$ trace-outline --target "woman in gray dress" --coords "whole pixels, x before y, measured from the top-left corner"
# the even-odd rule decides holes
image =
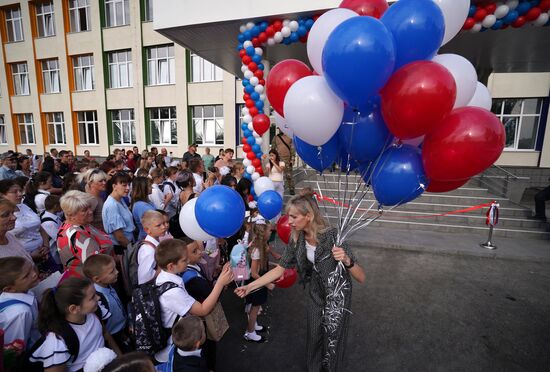
[[[249,293],[278,279],[283,275],[285,269],[296,267],[302,281],[309,284],[309,293],[307,307],[307,368],[309,372],[329,371],[333,372],[346,370],[344,360],[347,331],[351,306],[351,276],[362,284],[365,279],[364,271],[355,261],[354,255],[345,243],[340,248],[335,245],[337,233],[336,229],[329,226],[320,213],[318,206],[311,193],[291,198],[287,207],[289,223],[292,228],[292,238],[277,266],[261,277],[245,286],[237,288],[234,292],[242,298]]]

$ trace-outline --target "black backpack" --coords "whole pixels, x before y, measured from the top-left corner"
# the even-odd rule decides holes
[[[33,210],[36,214],[37,212],[37,207],[35,203],[35,196],[38,194],[45,194],[45,193],[38,191],[37,194],[30,196],[32,195],[25,195],[24,200],[23,198],[23,203]]]
[[[161,309],[159,299],[162,294],[171,289],[179,286],[171,282],[166,282],[159,286],[155,284],[156,278],[152,280],[139,286],[133,290],[132,295],[131,311],[133,320],[134,338],[135,347],[137,351],[142,351],[150,355],[153,355],[167,346],[167,342],[171,333],[171,329],[163,327],[161,316]]]

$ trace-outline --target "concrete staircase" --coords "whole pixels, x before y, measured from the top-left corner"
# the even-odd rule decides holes
[[[490,193],[487,189],[481,186],[479,180],[474,178],[464,186],[456,190],[445,193],[425,193],[413,201],[390,210],[385,210],[380,218],[371,224],[369,228],[383,227],[400,229],[433,231],[449,233],[474,234],[480,237],[480,241],[486,239],[489,230],[485,223],[487,208],[459,214],[442,216],[430,216],[486,203],[495,200],[500,204],[499,222],[494,231],[494,238],[500,237],[530,239],[550,239],[550,224],[525,218],[533,213],[530,209],[519,205],[512,202],[507,198]],[[321,176],[310,169],[298,174],[297,190],[304,187],[310,187],[317,192],[319,187],[324,195],[338,200],[338,185],[339,181],[342,194],[345,187],[345,178],[334,173],[326,173]],[[338,217],[338,206],[327,202],[321,202],[321,209],[334,224]],[[359,176],[351,173],[348,177],[348,190],[355,190],[358,182],[362,182]],[[370,190],[366,198],[360,203],[360,208],[368,209],[374,201],[374,194]],[[373,216],[377,214],[376,205],[372,211]]]

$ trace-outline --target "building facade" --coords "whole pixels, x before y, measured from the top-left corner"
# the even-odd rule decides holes
[[[181,156],[189,144],[195,142],[201,147],[209,146],[215,154],[219,148],[238,147],[238,119],[242,100],[239,96],[240,84],[234,76],[180,46],[153,30],[152,0],[59,0],[27,1],[0,0],[0,34],[2,45],[0,76],[0,153],[14,148],[21,152],[28,148],[39,155],[52,148],[73,150],[78,156],[88,149],[92,155],[106,156],[115,148],[150,147],[165,147],[176,156]]]

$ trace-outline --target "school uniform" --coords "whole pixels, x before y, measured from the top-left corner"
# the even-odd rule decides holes
[[[159,210],[163,210],[165,209],[164,196],[163,192],[160,188],[159,184],[152,183],[152,191],[149,197],[150,202],[154,205],[155,208]]]
[[[22,302],[5,307],[0,313],[0,328],[4,330],[4,345],[9,344],[18,339],[25,341],[25,346],[28,350],[35,341],[39,339],[40,335],[38,331],[36,322],[38,317],[38,312],[37,301],[35,297],[31,292],[23,293],[12,293],[4,292],[0,294],[0,304],[10,300],[16,300]]]
[[[161,313],[162,326],[165,328],[171,329],[177,320],[188,313],[195,302],[195,299],[188,294],[185,288],[182,278],[178,275],[161,270],[155,281],[155,285],[159,286],[167,282],[171,282],[177,285],[177,287],[168,290],[162,294],[159,298]],[[172,339],[170,336],[167,347],[155,354],[155,359],[160,362],[167,362],[169,350],[172,344]]]
[[[177,348],[174,353],[174,358],[172,368],[172,372],[208,372],[209,370],[205,359],[201,355],[201,350],[199,349],[192,351],[184,351]]]
[[[164,183],[163,196],[170,194],[174,194],[172,198],[166,207],[165,210],[169,217],[172,218],[177,212],[178,207],[179,203],[179,196],[181,192],[181,188],[173,181],[171,179],[167,179]]]
[[[109,311],[110,315],[107,320],[105,325],[108,332],[113,335],[122,331],[126,327],[127,317],[124,307],[115,289],[110,286],[104,287],[94,283],[94,286],[100,297],[101,304]]]
[[[41,223],[42,228],[45,230],[49,237],[50,247],[50,255],[54,260],[57,264],[61,264],[59,254],[57,248],[57,235],[62,224],[61,218],[57,215],[47,211],[44,211],[40,216],[42,222]]]
[[[46,190],[39,190],[37,194],[35,195],[34,200],[37,211],[37,214],[42,214],[45,210],[45,200],[50,194],[50,192]]]
[[[104,231],[109,234],[111,239],[115,245],[122,245],[117,240],[113,234],[114,231],[121,229],[128,241],[133,242],[135,237],[133,235],[135,227],[132,213],[124,202],[118,201],[111,196],[109,196],[103,206],[102,215]]]
[[[156,273],[155,248],[160,243],[156,239],[148,235],[147,235],[144,240],[149,242],[154,245],[154,247],[147,243],[140,245],[137,258],[138,268],[137,270],[138,282],[139,285],[143,284],[153,279]]]
[[[55,333],[51,332],[48,333],[43,343],[34,351],[30,357],[31,362],[43,362],[44,369],[65,364],[68,371],[73,372],[81,370],[84,366],[89,356],[94,352],[105,345],[105,343],[102,332],[102,327],[98,317],[94,314],[87,314],[83,324],[68,323],[75,332],[79,342],[79,353],[74,361],[65,342],[61,337],[57,337]]]

